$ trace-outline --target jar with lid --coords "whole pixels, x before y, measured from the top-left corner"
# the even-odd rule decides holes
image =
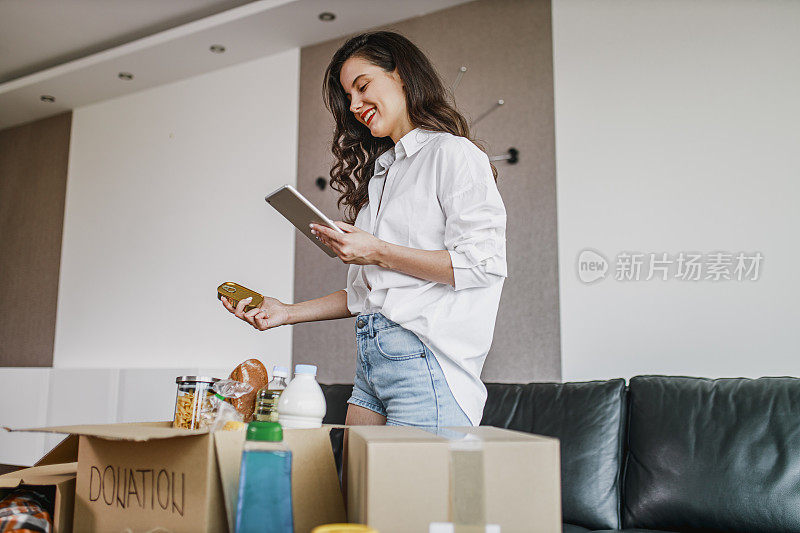
[[[176,378],[177,389],[175,409],[173,423],[173,428],[194,429],[199,429],[205,426],[204,421],[209,421],[209,416],[213,411],[213,406],[211,400],[214,394],[211,387],[219,378],[200,376],[180,376]]]

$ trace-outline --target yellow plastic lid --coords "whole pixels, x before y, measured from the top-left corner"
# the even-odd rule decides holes
[[[318,526],[313,529],[310,533],[378,533],[377,530],[365,525],[350,523],[341,523],[339,524],[330,524]]]

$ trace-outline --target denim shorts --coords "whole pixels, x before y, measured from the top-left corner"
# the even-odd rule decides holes
[[[452,426],[472,426],[471,422],[454,398],[435,356],[416,334],[391,321],[379,312],[358,315],[356,323],[357,360],[353,391],[348,403],[363,407],[385,416],[387,425],[418,426],[438,428]]]

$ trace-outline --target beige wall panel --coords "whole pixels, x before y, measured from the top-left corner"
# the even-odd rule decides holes
[[[482,375],[484,381],[521,382],[536,380],[561,380],[559,319],[551,15],[550,1],[535,0],[479,0],[381,28],[401,32],[426,53],[449,86],[453,83],[462,64],[468,68],[455,93],[456,103],[470,121],[478,118],[502,99],[506,102],[475,125],[473,135],[485,143],[490,156],[503,154],[512,146],[520,151],[520,163],[513,165],[497,161],[498,186],[507,209],[507,244],[508,278],[504,285],[493,344]],[[332,55],[346,38],[301,49],[298,189],[328,214],[341,221],[344,211],[336,208],[337,192],[329,187],[322,192],[314,183],[319,176],[329,179],[333,122],[322,101],[322,75]],[[321,382],[353,382],[356,356],[354,318],[295,325],[293,340],[294,362],[316,362]],[[345,287],[348,266],[337,259],[330,259],[298,232],[296,242],[295,302],[320,297]]]
[[[0,131],[0,366],[52,366],[65,197],[72,112],[56,116]]]

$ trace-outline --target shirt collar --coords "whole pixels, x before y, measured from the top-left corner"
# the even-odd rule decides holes
[[[409,157],[413,155],[434,135],[438,134],[439,132],[418,128],[414,128],[399,139],[395,146],[382,153],[377,159],[375,165],[375,175],[384,173],[391,165],[395,160],[404,156]]]

